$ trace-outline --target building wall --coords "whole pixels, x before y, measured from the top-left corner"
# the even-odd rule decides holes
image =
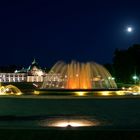
[[[60,82],[61,78],[61,75],[57,74],[47,74],[39,76],[40,75],[29,75],[26,73],[0,73],[0,82],[43,82],[45,78],[45,82],[52,82],[50,83],[54,82],[52,83]]]
[[[27,76],[27,82],[43,82],[43,76]]]
[[[0,73],[0,82],[23,82],[27,81],[27,74],[23,73]]]

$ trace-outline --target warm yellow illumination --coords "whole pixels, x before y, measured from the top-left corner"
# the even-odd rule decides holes
[[[110,91],[103,91],[98,93],[100,94],[98,95],[104,96],[108,96],[112,95]]]
[[[86,96],[86,93],[88,93],[83,91],[79,91],[74,93],[78,96]]]
[[[40,93],[40,92],[35,90],[34,93],[35,95],[39,95]]]
[[[116,94],[119,95],[125,95],[125,92],[123,91],[116,91]]]
[[[133,95],[140,95],[140,86],[136,85],[136,86],[129,87],[127,92]]]
[[[52,121],[45,123],[47,122],[44,122],[40,125],[44,126],[57,127],[82,127],[95,126],[99,125],[99,122],[96,121],[94,122],[87,120],[82,119],[78,120],[77,119],[75,120],[71,119],[73,120],[50,120]]]
[[[19,92],[19,93],[14,94],[17,95],[18,95],[18,96],[23,94]]]
[[[77,127],[85,125],[83,124],[80,122],[81,123],[78,122],[59,122],[54,125],[57,127],[67,127],[71,126],[72,127]]]
[[[137,92],[140,93],[140,86],[135,86],[131,87],[133,92]]]
[[[133,92],[133,95],[140,95],[140,93],[138,92]]]
[[[39,76],[42,76],[43,74],[44,73],[40,70],[35,73]]]
[[[7,85],[5,86],[0,86],[0,95],[21,95],[22,93],[16,86],[12,85]]]
[[[132,87],[130,87],[127,89],[131,91],[132,89]]]

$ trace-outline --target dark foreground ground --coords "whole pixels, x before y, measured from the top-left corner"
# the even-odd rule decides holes
[[[73,140],[73,139],[77,140],[86,139],[84,140],[93,139],[97,139],[105,140],[103,139],[112,140],[128,139],[135,140],[140,140],[140,96],[130,97],[74,97],[70,97],[58,96],[60,97],[52,96],[21,96],[17,97],[11,96],[7,96],[5,97],[0,97],[0,140],[7,140],[5,139],[14,140],[32,140],[36,139],[41,140],[51,140],[55,139],[56,140],[60,139],[65,140]],[[72,118],[76,116],[76,119],[82,117],[101,122],[101,125],[96,127],[80,128],[76,129],[72,128],[45,128],[38,126],[38,122],[43,120],[51,117],[51,115],[53,120],[58,117],[61,118]]]
[[[116,131],[110,130],[111,131],[100,130],[96,131],[90,130],[49,130],[43,129],[45,130],[37,129],[0,129],[0,139],[3,140],[36,140],[34,139],[41,140],[60,140],[58,139],[65,140],[79,140],[83,139],[88,140],[88,139],[93,140],[122,140],[126,139],[135,140],[139,140],[140,138],[140,131],[126,131],[120,130]]]

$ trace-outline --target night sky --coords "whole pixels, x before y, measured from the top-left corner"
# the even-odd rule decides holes
[[[107,63],[111,63],[115,48],[126,49],[132,45],[140,42],[140,0],[116,0],[99,0],[71,1],[66,0],[64,1],[56,0],[40,1],[42,0],[34,1],[20,1],[22,0],[14,1],[11,0],[0,3],[0,46],[1,50],[0,57],[0,65],[21,64],[26,66],[30,65],[31,62],[35,57],[41,66],[51,66],[59,60],[63,60],[67,62],[72,60],[85,61],[94,61],[102,64]],[[125,30],[129,26],[133,27],[133,32],[130,33]]]

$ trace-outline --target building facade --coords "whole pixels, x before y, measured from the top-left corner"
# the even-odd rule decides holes
[[[0,82],[43,82],[44,76],[45,76],[48,74],[44,72],[46,71],[43,71],[35,60],[36,59],[34,59],[31,65],[26,69],[22,68],[24,69],[19,70],[15,70],[15,72],[11,73],[0,73]]]
[[[23,82],[27,81],[27,77],[28,77],[26,73],[0,73],[0,82]]]

